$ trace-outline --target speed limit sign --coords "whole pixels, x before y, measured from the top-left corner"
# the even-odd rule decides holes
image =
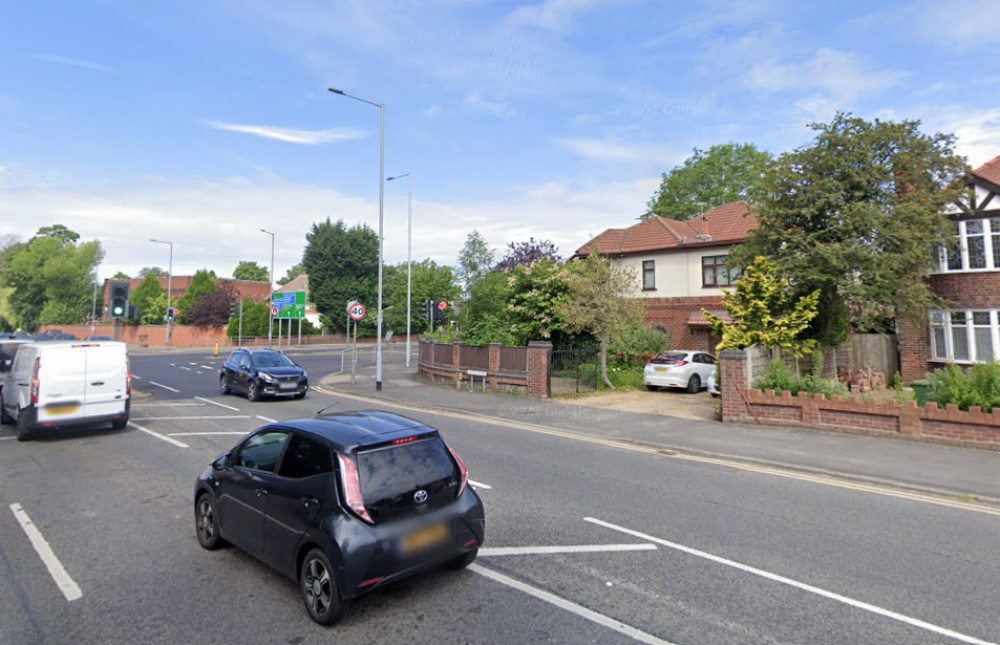
[[[351,319],[355,321],[359,321],[365,317],[366,310],[363,304],[355,302],[351,306],[348,312]]]

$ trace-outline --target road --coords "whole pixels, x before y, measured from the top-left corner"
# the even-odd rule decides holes
[[[216,386],[219,359],[202,353],[133,356],[136,397],[131,424],[124,432],[88,431],[26,443],[16,442],[8,426],[0,434],[0,644],[211,643],[648,643],[686,645],[793,643],[863,644],[1000,643],[1000,560],[997,556],[1000,514],[906,499],[711,464],[672,459],[648,450],[606,446],[450,414],[404,412],[437,427],[466,463],[487,510],[487,543],[475,565],[462,572],[435,572],[391,586],[356,601],[344,622],[328,630],[308,620],[294,584],[233,548],[207,553],[198,546],[193,529],[192,492],[194,477],[245,433],[269,421],[310,415],[320,408],[356,409],[357,401],[315,390],[304,400],[246,402],[245,398],[219,395]],[[340,368],[338,356],[314,351],[298,357],[313,379]]]

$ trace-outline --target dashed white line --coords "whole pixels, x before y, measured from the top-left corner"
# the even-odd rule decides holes
[[[175,393],[179,393],[181,391],[179,390],[162,384],[154,381],[149,381],[150,385],[154,385]]]
[[[482,483],[469,479],[468,483],[474,487],[480,489],[489,490],[493,488],[486,484]]]
[[[164,441],[181,448],[188,448],[188,445],[167,436],[162,435],[139,425],[131,421],[128,424],[139,430]]]
[[[250,418],[250,415],[208,415],[206,416],[159,416],[141,417],[140,420],[145,421],[153,420],[157,421],[162,420],[202,420],[225,419],[246,419]]]
[[[220,403],[200,396],[196,396],[195,399],[214,405],[227,409],[234,411],[240,411],[239,408],[234,407],[229,405]]]
[[[529,585],[474,563],[468,566],[468,570],[473,571],[490,579],[539,599],[595,623],[630,637],[637,641],[651,645],[675,645],[667,641],[663,640],[619,621],[562,598],[544,590]]]
[[[478,555],[482,557],[511,556],[516,555],[542,555],[584,553],[621,552],[657,550],[657,545],[650,543],[642,543],[638,544],[615,544],[593,545],[558,546],[500,547],[478,549]]]
[[[264,421],[268,423],[276,423],[276,421],[277,420],[266,417],[260,415],[256,415],[256,418]]]
[[[156,403],[134,404],[130,406],[131,408],[154,407],[204,407],[205,403],[183,403],[162,402]]]
[[[135,374],[133,374],[132,373],[131,378],[137,380],[142,380],[142,377]]]
[[[9,437],[0,437],[0,441],[12,440],[16,438],[17,437],[11,436],[7,436]]]
[[[193,436],[242,436],[247,434],[247,432],[239,431],[215,431],[217,432],[208,431],[206,432],[190,432],[170,433],[168,437]]]
[[[10,508],[28,538],[67,601],[73,601],[82,597],[82,590],[69,575],[39,530],[28,515],[18,503],[12,503]]]
[[[188,371],[192,371],[193,370],[189,367],[185,366],[180,366],[179,365],[180,369]]]
[[[586,517],[585,521],[660,545],[739,570],[811,593],[915,627],[973,645],[998,645],[993,643],[890,610],[760,569],[689,547],[594,518]]]
[[[200,365],[199,367],[203,369],[214,370],[215,368],[214,366],[210,365]]]

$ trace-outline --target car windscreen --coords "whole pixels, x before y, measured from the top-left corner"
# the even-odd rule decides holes
[[[418,506],[425,505],[430,508],[437,508],[454,500],[457,493],[458,480],[456,467],[444,442],[438,437],[358,453],[357,458],[362,495],[366,506],[376,522],[382,521],[410,513]],[[423,495],[415,495],[420,491],[427,493],[425,501],[418,501]]]
[[[286,355],[275,352],[269,352],[265,353],[259,353],[252,355],[252,362],[255,367],[283,367],[296,365]]]

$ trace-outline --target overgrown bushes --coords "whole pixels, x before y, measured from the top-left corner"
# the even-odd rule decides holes
[[[954,364],[950,364],[944,368],[928,374],[926,379],[930,387],[927,400],[936,402],[942,405],[955,402],[963,411],[972,406],[980,406],[985,412],[1000,406],[1000,365],[995,360],[987,363],[976,364],[964,369]]]
[[[797,376],[781,360],[772,360],[761,376],[754,382],[753,387],[761,390],[790,391],[794,397],[801,391],[816,393],[822,393],[828,398],[835,394],[848,395],[848,389],[840,382],[819,377],[817,369],[805,376]]]

